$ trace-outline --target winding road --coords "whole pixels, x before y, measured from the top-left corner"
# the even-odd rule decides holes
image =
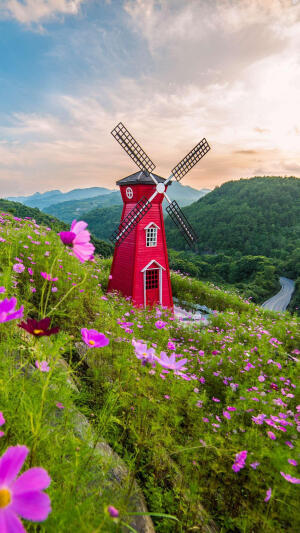
[[[285,311],[290,301],[293,292],[295,287],[295,282],[292,280],[284,277],[280,277],[281,290],[275,295],[263,303],[262,307],[269,310],[280,311]]]

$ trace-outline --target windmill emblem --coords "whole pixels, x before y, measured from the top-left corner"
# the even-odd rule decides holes
[[[210,149],[205,137],[173,168],[169,177],[165,179],[153,173],[155,165],[123,124],[119,123],[111,132],[113,136],[136,164],[140,171],[117,182],[120,187],[124,204],[120,224],[111,237],[115,245],[115,249],[108,290],[119,290],[123,295],[131,297],[135,305],[153,305],[158,304],[172,308],[173,304],[162,208],[162,202],[165,197],[168,203],[166,211],[183,235],[188,244],[192,247],[197,242],[197,236],[191,225],[175,200],[171,201],[167,194],[167,188],[174,179],[178,182],[191,170]]]

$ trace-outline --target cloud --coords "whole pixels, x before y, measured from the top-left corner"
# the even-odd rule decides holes
[[[167,177],[170,171],[202,137],[206,137],[213,148],[184,179],[182,183],[199,188],[218,185],[227,180],[261,174],[270,175],[300,174],[298,166],[300,110],[298,103],[300,82],[300,33],[299,8],[287,0],[191,1],[126,0],[118,15],[119,19],[104,28],[97,20],[63,33],[64,28],[60,27],[59,55],[56,48],[53,55],[62,68],[65,61],[66,69],[79,67],[75,59],[78,55],[83,62],[78,69],[80,75],[68,90],[44,95],[46,111],[16,113],[3,119],[0,131],[0,177],[3,194],[29,193],[57,188],[65,190],[96,185],[114,187],[116,180],[135,171],[135,165],[122,150],[109,133],[119,121],[123,121],[157,165],[156,172]],[[53,6],[70,5],[66,0],[46,3]],[[75,4],[77,11],[81,5],[78,0]],[[135,70],[127,68],[135,63]],[[33,6],[29,1],[24,6]]]
[[[53,18],[58,15],[76,15],[79,11],[81,3],[85,0],[23,0],[25,1],[17,0],[0,0],[0,18],[11,18],[16,20],[22,24],[29,25],[33,23],[39,23]]]

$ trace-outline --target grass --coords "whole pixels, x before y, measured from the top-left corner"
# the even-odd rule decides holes
[[[81,265],[62,244],[56,234],[30,221],[16,220],[10,215],[2,215],[0,230],[0,284],[7,291],[0,296],[17,297],[19,306],[24,305],[24,317],[52,317],[51,326],[60,326],[59,334],[37,339],[17,327],[18,320],[0,324],[0,408],[7,422],[1,428],[5,434],[0,440],[1,452],[18,443],[27,445],[31,452],[25,466],[44,466],[53,480],[47,491],[52,501],[52,511],[46,522],[36,525],[26,521],[27,531],[102,532],[125,530],[134,511],[130,495],[137,477],[146,498],[149,512],[160,516],[153,516],[157,533],[202,531],[205,524],[213,524],[222,532],[296,531],[299,527],[297,500],[299,486],[286,480],[279,472],[299,478],[296,467],[288,459],[299,461],[296,426],[297,416],[295,387],[297,366],[294,360],[299,350],[300,320],[287,313],[270,313],[243,300],[237,295],[177,274],[172,275],[173,294],[186,301],[196,301],[215,310],[208,327],[193,326],[186,328],[164,309],[135,310],[129,301],[116,294],[105,294],[111,259],[97,258],[94,263]],[[132,339],[142,340],[159,355],[162,350],[188,359],[184,373],[178,375],[159,366],[143,365],[135,356]],[[110,482],[112,465],[95,453],[97,443],[104,440],[125,460],[129,471],[128,478],[118,486]],[[110,343],[106,348],[86,349],[79,332],[83,327],[96,329],[109,337]],[[92,428],[90,439],[83,439],[74,428],[75,408],[87,417]],[[238,472],[231,470],[236,454],[243,450],[248,452],[245,467]],[[40,372],[35,366],[36,360],[49,362],[50,372]],[[112,519],[107,510],[109,504],[119,509],[120,519]],[[48,283],[39,273],[46,272],[59,279]],[[14,272],[13,265],[22,262],[26,268],[21,274]],[[78,392],[70,385],[70,377],[78,383]],[[155,326],[158,319],[166,323],[161,330]],[[269,487],[272,491],[270,501],[264,502]],[[275,434],[275,441],[268,436],[268,430]],[[61,362],[61,357],[69,364],[66,368]],[[63,403],[64,409],[57,408],[57,402]]]

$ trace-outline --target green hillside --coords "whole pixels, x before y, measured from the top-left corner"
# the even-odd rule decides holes
[[[188,326],[179,321],[166,309],[137,309],[119,295],[106,293],[111,260],[97,258],[94,263],[80,264],[54,233],[30,220],[25,221],[2,213],[0,223],[1,236],[0,257],[0,395],[1,455],[18,444],[29,448],[24,471],[34,467],[46,469],[51,485],[36,477],[31,490],[42,488],[47,495],[37,494],[19,513],[28,533],[109,533],[154,531],[137,524],[138,514],[152,513],[156,533],[216,532],[253,533],[295,532],[299,530],[299,470],[299,448],[296,387],[300,334],[299,319],[288,314],[270,313],[242,300],[238,295],[178,274],[172,274],[172,291],[180,299],[214,308],[208,327],[199,321]],[[30,317],[39,321],[48,316],[51,328],[60,328],[47,336],[45,323],[30,332],[17,326]],[[31,508],[39,505],[42,497],[51,499],[51,508],[38,524],[31,521]],[[7,473],[14,482],[8,488],[17,491],[14,479],[22,465],[2,462],[2,476]],[[99,332],[106,345],[95,347],[83,337],[82,331]],[[147,507],[137,508],[135,478],[146,499]],[[9,501],[6,487],[1,486],[2,519]],[[178,371],[169,363],[163,368],[164,351],[175,359]],[[52,280],[46,279],[40,273],[51,273]],[[4,298],[15,299],[8,308]],[[24,531],[20,526],[12,531]]]
[[[115,191],[108,194],[96,196],[92,198],[88,198],[79,200],[73,200],[62,202],[59,204],[54,204],[43,208],[43,211],[48,214],[52,215],[67,223],[71,223],[73,219],[81,219],[85,217],[86,213],[97,208],[109,207],[122,204],[121,196],[119,191]]]
[[[195,229],[199,237],[199,252],[224,253],[239,252],[244,255],[260,255],[283,258],[288,256],[295,248],[300,248],[300,179],[291,177],[287,178],[273,177],[256,177],[227,182],[200,200],[184,209],[185,213]],[[169,243],[178,250],[186,248],[185,242],[173,227],[172,222],[168,220],[166,224]]]
[[[89,227],[93,234],[102,239],[109,241],[110,238],[114,230],[117,228],[120,221],[122,210],[122,205],[113,205],[115,206],[94,209],[84,214],[84,219],[89,225]]]
[[[54,217],[48,215],[36,208],[29,207],[21,203],[9,201],[10,200],[0,199],[0,210],[11,213],[15,216],[21,218],[27,218],[35,220],[37,224],[41,224],[48,227],[57,232],[69,230],[69,225]],[[95,247],[96,253],[108,258],[113,253],[113,245],[103,241],[93,234],[91,239]]]

